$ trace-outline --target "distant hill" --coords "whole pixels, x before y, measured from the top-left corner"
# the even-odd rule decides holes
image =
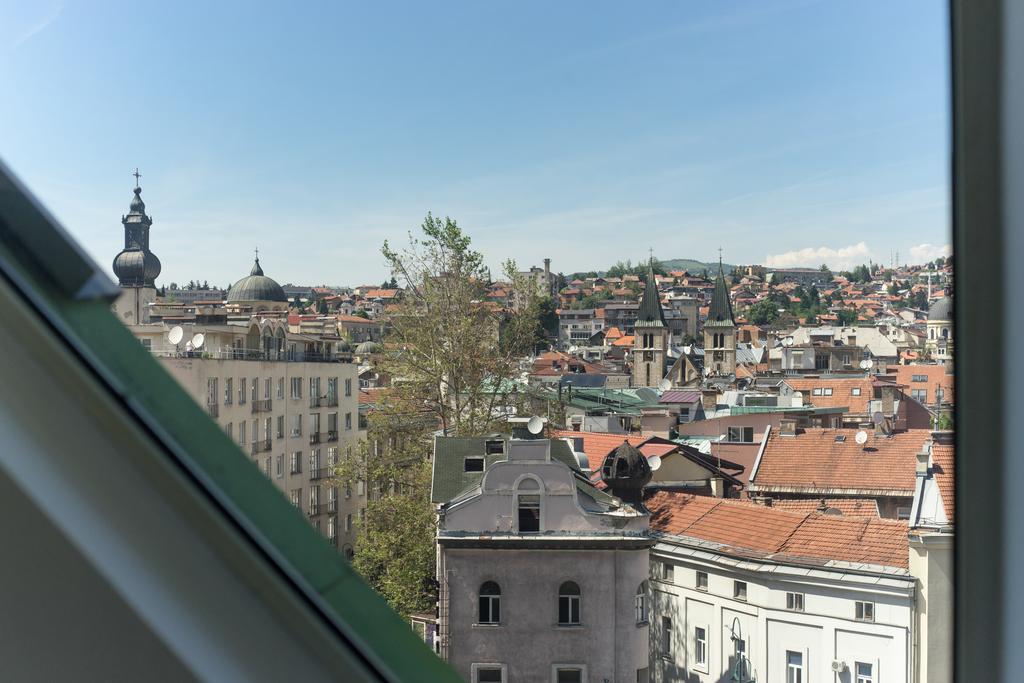
[[[660,261],[667,271],[684,270],[688,271],[693,274],[699,274],[706,269],[710,275],[717,274],[718,262],[702,262],[691,259],[673,259]],[[723,263],[723,269],[726,274],[730,273],[735,266],[727,263]]]

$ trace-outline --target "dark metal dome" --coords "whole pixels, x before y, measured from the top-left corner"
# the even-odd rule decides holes
[[[929,306],[928,319],[934,321],[941,321],[952,320],[952,298],[944,295]]]
[[[643,487],[647,485],[652,477],[652,471],[646,457],[634,446],[625,441],[605,457],[601,472],[601,477],[615,495],[625,501],[637,503],[641,500]]]
[[[151,218],[145,214],[145,205],[141,198],[141,187],[135,187],[129,213],[121,218],[124,229],[124,248],[113,260],[113,269],[121,287],[155,287],[155,280],[161,272],[160,260],[149,250],[149,231],[152,224]]]
[[[287,303],[288,299],[282,287],[274,280],[264,275],[257,256],[249,276],[242,278],[233,285],[228,293],[226,300],[229,303],[266,301]]]

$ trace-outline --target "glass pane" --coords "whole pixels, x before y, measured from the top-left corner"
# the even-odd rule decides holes
[[[582,669],[558,669],[556,679],[558,683],[582,683]]]
[[[477,683],[502,683],[502,672],[501,668],[477,668]]]

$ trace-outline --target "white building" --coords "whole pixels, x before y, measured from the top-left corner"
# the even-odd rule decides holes
[[[885,683],[911,682],[914,581],[908,570],[907,525],[902,522],[786,512],[748,503],[661,492],[646,502],[652,514],[652,532],[660,536],[652,550],[651,681],[740,681]]]

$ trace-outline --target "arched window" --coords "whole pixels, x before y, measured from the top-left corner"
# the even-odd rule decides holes
[[[929,335],[929,339],[934,339],[935,337],[935,333],[934,335],[935,329],[930,327],[928,331]]]
[[[537,481],[527,477],[518,484],[516,497],[518,528],[519,533],[535,533],[540,531],[541,504],[540,487]]]
[[[500,599],[501,591],[499,586],[496,582],[488,581],[481,585],[479,596],[479,608],[478,623],[483,624],[496,624],[500,623]]]
[[[635,598],[635,602],[636,624],[644,624],[648,622],[648,605],[647,601],[648,583],[645,579],[639,586]]]
[[[579,586],[574,582],[568,581],[561,584],[559,589],[558,610],[558,624],[562,626],[575,625],[580,625],[580,610],[581,594]]]
[[[949,329],[947,328],[943,328],[942,331],[942,338],[944,339],[948,339],[949,335]]]

